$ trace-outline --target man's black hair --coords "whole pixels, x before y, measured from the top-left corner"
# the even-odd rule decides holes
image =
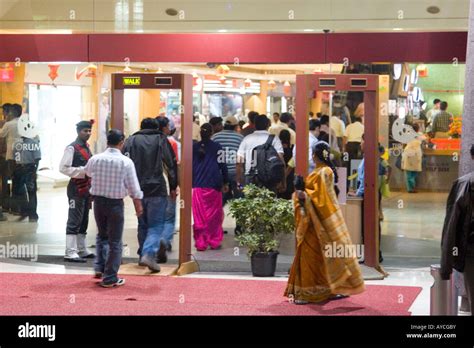
[[[320,128],[321,124],[321,122],[317,119],[310,119],[309,122],[309,130],[312,131],[316,130],[316,128]]]
[[[254,124],[255,124],[255,120],[258,115],[259,115],[258,112],[252,111],[251,110],[248,114],[248,117],[249,123]]]
[[[156,129],[158,128],[158,124],[156,119],[152,118],[146,118],[141,121],[140,129],[141,127],[142,131],[144,129]]]
[[[108,132],[107,137],[107,144],[113,146],[115,146],[125,139],[124,133],[121,131],[117,129],[112,129]]]
[[[285,112],[283,113],[282,113],[280,117],[280,121],[287,124],[292,120],[292,117],[290,113],[286,112]]]
[[[320,119],[321,125],[329,125],[329,116],[327,115],[322,115]]]
[[[265,130],[267,129],[269,124],[269,120],[266,115],[262,115],[264,114],[256,116],[255,121],[255,126],[256,130]]]

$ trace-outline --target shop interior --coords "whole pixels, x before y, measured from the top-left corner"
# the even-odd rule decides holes
[[[380,63],[345,66],[341,64],[250,64],[100,63],[53,62],[49,63],[1,63],[0,68],[0,104],[22,100],[23,109],[39,131],[42,155],[38,177],[38,207],[39,221],[35,223],[10,221],[1,227],[0,237],[6,241],[38,242],[40,255],[54,255],[58,261],[64,250],[64,231],[67,214],[66,186],[68,178],[59,173],[58,168],[64,149],[76,137],[75,124],[82,119],[93,119],[97,121],[90,142],[93,153],[99,153],[106,148],[105,135],[111,124],[111,74],[121,72],[184,73],[193,75],[193,111],[197,123],[202,124],[215,116],[226,117],[232,115],[245,122],[248,111],[256,111],[269,117],[275,112],[295,112],[296,74],[355,73],[372,73],[380,75],[380,143],[386,148],[383,156],[390,165],[390,196],[382,199],[383,216],[381,245],[386,261],[394,265],[422,267],[439,258],[441,233],[447,196],[451,183],[457,178],[460,145],[465,69],[465,64]],[[181,96],[178,90],[137,90],[124,91],[124,130],[127,136],[137,131],[142,118],[164,115],[172,119],[176,129],[176,139],[180,137],[180,114]],[[193,248],[193,256],[203,269],[218,271],[246,271],[248,260],[244,251],[235,253],[237,245],[234,239],[234,222],[226,215],[223,228],[228,232],[224,237],[223,249],[198,252]],[[404,171],[400,169],[399,159],[403,148],[408,140],[399,134],[411,129],[413,124],[420,124],[420,130],[425,136],[423,143],[423,168],[417,179],[417,193],[407,193]],[[438,138],[431,136],[422,116],[432,108],[434,99],[446,101],[454,122],[445,138]],[[124,240],[124,257],[135,258],[137,249],[136,232],[136,220],[131,202],[127,200]],[[308,107],[313,113],[332,114],[332,93],[317,93]],[[294,245],[292,235],[281,242],[279,262],[281,270],[291,264]],[[337,93],[353,114],[363,99],[356,93]],[[96,228],[92,217],[87,240],[94,245]],[[174,247],[170,259],[177,260],[178,247]],[[176,246],[179,238],[175,235]],[[422,107],[420,101],[426,102]]]

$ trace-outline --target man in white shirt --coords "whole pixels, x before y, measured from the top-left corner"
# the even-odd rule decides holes
[[[237,166],[236,171],[237,187],[242,187],[243,184],[252,183],[253,179],[251,173],[252,165],[254,164],[253,151],[255,147],[265,144],[271,134],[267,130],[270,122],[266,115],[259,115],[255,117],[255,126],[256,130],[251,134],[247,135],[242,141],[237,152]],[[284,152],[280,139],[275,135],[272,144],[282,161]],[[245,162],[245,172],[243,168]]]
[[[309,120],[309,131],[308,154],[308,175],[315,169],[315,164],[313,160],[313,147],[319,140],[321,126],[320,119],[314,118]],[[295,168],[296,166],[296,145],[293,148],[293,155],[292,159],[288,163],[288,167]]]
[[[201,140],[200,131],[200,127],[198,123],[199,121],[197,116],[195,115],[193,118],[192,136],[192,140],[195,141],[199,142]]]
[[[340,118],[339,116],[332,115],[330,119],[330,127],[334,132],[337,139],[338,146],[341,150],[343,147],[343,139],[345,132],[345,128],[346,128],[344,123]]]
[[[440,111],[441,100],[437,98],[433,100],[433,108],[429,110],[426,114],[429,130],[431,130],[432,123],[434,118],[441,110]]]
[[[364,133],[364,126],[360,117],[355,115],[355,122],[354,122],[347,126],[345,131],[343,144],[344,146],[344,151],[348,153],[349,161],[353,159],[358,159],[362,158],[361,149],[360,145],[362,140],[362,137]]]
[[[89,146],[87,142],[91,135],[91,130],[93,122],[84,120],[76,124],[76,131],[78,135],[75,141],[66,147],[59,166],[59,171],[70,178],[67,188],[67,194],[69,206],[66,228],[66,247],[64,260],[68,262],[86,262],[85,258],[93,258],[94,254],[89,251],[86,247],[86,235],[88,227],[90,204],[91,203],[89,191],[90,185],[90,179],[86,175],[84,169],[88,161],[92,156]]]
[[[128,194],[133,200],[137,216],[140,217],[143,213],[143,207],[141,202],[143,195],[136,173],[134,162],[121,152],[124,144],[124,134],[119,130],[113,129],[108,132],[107,139],[108,148],[102,153],[91,158],[85,168],[85,172],[91,179],[91,187],[90,192],[94,197],[94,214],[98,230],[96,241],[96,250],[97,256],[94,263],[96,278],[102,278],[100,286],[108,288],[124,285],[126,280],[117,277],[121,262],[122,250],[122,240],[124,224],[124,204],[123,200]]]
[[[291,114],[286,112],[281,114],[280,118],[280,122],[273,125],[272,125],[268,131],[269,133],[274,135],[278,138],[281,131],[281,130],[285,129],[289,131],[290,132],[291,140],[291,145],[295,145],[296,141],[296,134],[294,130],[289,127],[289,123],[291,122],[292,118]]]

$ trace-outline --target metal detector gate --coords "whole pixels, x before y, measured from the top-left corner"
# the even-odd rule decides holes
[[[379,263],[379,217],[378,186],[378,161],[379,155],[378,151],[379,127],[379,75],[345,74],[307,74],[305,75],[297,75],[296,112],[297,131],[296,144],[296,173],[303,176],[307,175],[308,162],[309,130],[308,120],[309,106],[309,99],[315,97],[315,93],[325,91],[356,91],[364,93],[364,105],[365,109],[364,122],[364,149],[365,167],[363,211],[363,225],[364,245],[365,265],[372,267],[385,274]]]
[[[180,204],[179,249],[179,267],[177,271],[178,276],[193,272],[197,269],[195,262],[191,262],[191,213],[192,191],[192,114],[193,106],[192,101],[193,91],[192,93],[193,83],[192,76],[187,74],[160,74],[138,73],[118,73],[112,75],[112,99],[111,122],[112,127],[123,131],[124,127],[124,89],[177,89],[181,90],[181,105],[179,111],[181,115],[181,158],[179,170]]]

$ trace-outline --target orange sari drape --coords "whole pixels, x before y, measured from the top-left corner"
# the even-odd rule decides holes
[[[307,177],[305,184],[306,200],[303,214],[298,200],[294,195],[296,233],[297,245],[296,253],[290,273],[287,287],[285,291],[285,296],[298,300],[305,300],[311,302],[319,302],[324,301],[335,295],[351,295],[363,292],[365,287],[360,268],[355,254],[351,255],[350,250],[354,250],[346,224],[339,206],[334,188],[334,174],[327,165],[319,166]],[[348,253],[341,254],[336,252],[335,247],[339,250],[348,250]]]

